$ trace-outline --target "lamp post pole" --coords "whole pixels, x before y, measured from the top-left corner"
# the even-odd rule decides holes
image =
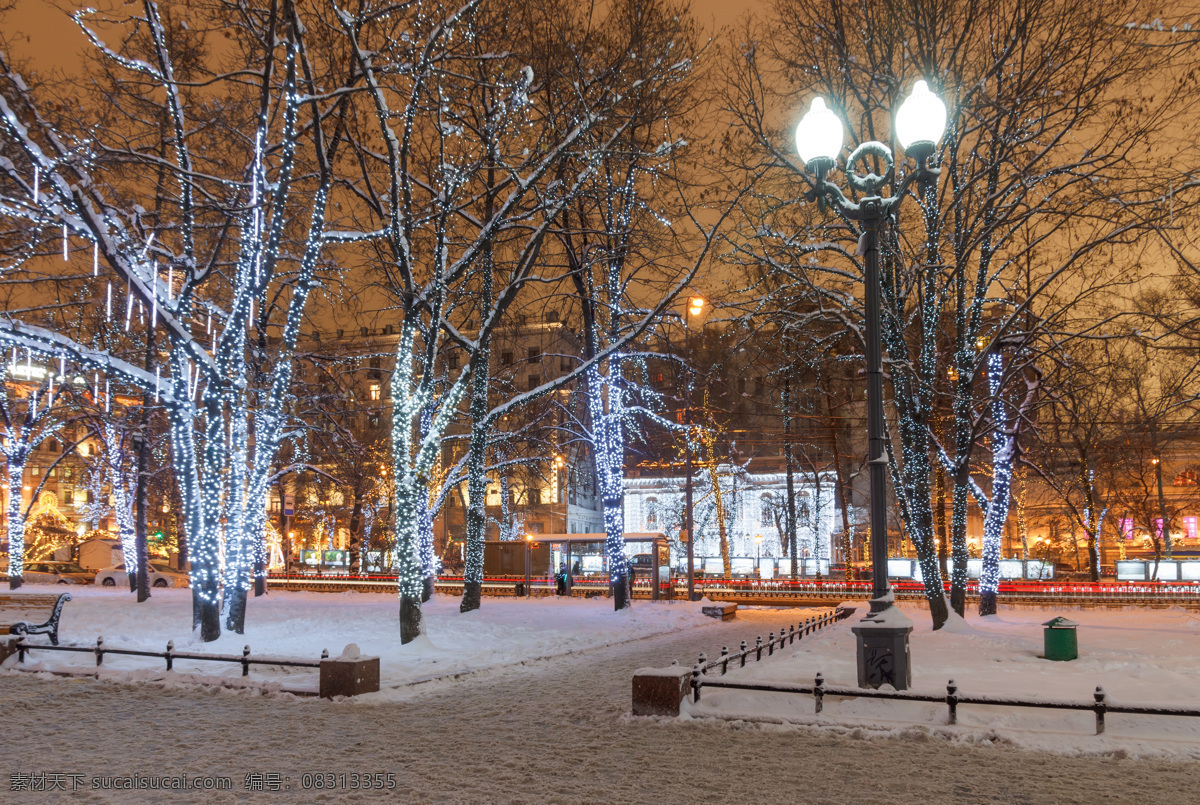
[[[867,390],[869,501],[869,522],[871,533],[872,575],[872,612],[879,611],[875,602],[889,601],[890,589],[887,572],[886,451],[884,441],[880,284],[878,258],[878,235],[882,220],[881,212],[883,205],[880,199],[864,199],[861,205],[863,230],[860,245],[864,260],[866,337],[865,349]]]
[[[694,537],[693,510],[692,454],[690,445],[691,433],[690,383],[685,393],[685,527],[687,534],[687,601],[694,600]]]
[[[946,106],[929,91],[925,81],[918,81],[911,96],[894,117],[897,136],[917,167],[905,177],[894,194],[886,199],[879,194],[893,176],[894,160],[890,147],[875,141],[861,143],[846,160],[846,181],[862,198],[858,202],[850,201],[828,177],[842,148],[843,131],[840,119],[817,97],[796,130],[797,151],[816,178],[807,198],[822,205],[829,201],[844,217],[861,223],[858,253],[863,259],[864,279],[865,358],[867,382],[867,420],[872,578],[872,598],[868,615],[851,629],[857,638],[858,686],[877,688],[886,683],[900,690],[910,687],[909,638],[913,623],[895,607],[887,575],[886,451],[883,406],[879,238],[887,220],[893,218],[913,183],[920,194],[930,192],[939,172],[927,165],[946,126]],[[855,165],[868,158],[878,159],[885,165],[884,175],[855,173]]]
[[[687,534],[687,601],[696,600],[695,590],[694,553],[695,538],[693,516],[693,476],[691,442],[692,429],[691,406],[691,377],[685,385],[685,527]],[[699,296],[690,298],[688,311],[693,317],[700,315],[706,301]],[[693,358],[691,351],[691,330],[690,319],[685,316],[685,350],[690,365]]]

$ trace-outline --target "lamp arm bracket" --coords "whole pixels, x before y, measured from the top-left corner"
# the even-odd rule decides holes
[[[846,197],[838,186],[821,175],[816,179],[813,189],[806,194],[809,201],[823,201],[827,198],[835,208],[853,220],[858,220],[859,205]]]

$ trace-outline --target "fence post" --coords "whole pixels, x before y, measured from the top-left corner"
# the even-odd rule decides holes
[[[329,652],[327,648],[322,650],[321,657],[322,660],[325,660],[329,659]],[[676,664],[679,662],[674,660],[672,664]]]
[[[775,635],[773,631],[769,633],[768,648],[768,656],[772,656],[773,652],[775,639]]]
[[[721,674],[724,675],[727,673],[729,652],[726,646],[722,646],[721,653]]]
[[[745,667],[746,660],[746,656],[748,649],[748,645],[746,640],[742,640],[740,644],[740,667]]]
[[[173,640],[169,640],[167,644],[165,655],[166,665],[166,670],[171,671],[173,668],[173,657],[174,645]]]
[[[103,637],[98,635],[96,646],[94,650],[96,658],[96,665],[97,667],[101,666],[104,652],[103,649]]]
[[[762,640],[761,636],[756,636],[756,661],[760,661],[762,654]]]
[[[27,650],[25,640],[25,635],[19,636],[17,641],[18,657],[18,662],[23,664],[25,661],[25,655]]]
[[[699,656],[698,661],[698,667],[700,667],[702,673],[706,674],[707,668],[707,658],[706,653],[702,652]]]
[[[691,684],[693,692],[693,702],[699,702],[700,698],[701,676],[701,670],[699,664],[698,664],[693,667]]]
[[[795,638],[795,629],[794,625],[789,625],[788,633],[789,640],[789,644],[794,644]]]
[[[820,714],[823,709],[823,698],[825,694],[825,680],[822,673],[818,672],[815,679],[815,683],[813,691],[815,703],[815,713]]]
[[[949,679],[947,686],[947,691],[946,702],[949,709],[949,717],[948,722],[951,726],[957,724],[957,706],[958,700],[957,693],[958,689],[953,679]]]
[[[243,651],[241,662],[242,666],[242,676],[248,676],[250,662],[249,664],[250,646],[245,644]]]
[[[1105,714],[1107,709],[1106,694],[1104,690],[1101,686],[1097,686],[1094,695],[1095,703],[1094,708],[1096,723],[1096,734],[1099,735],[1105,733]]]

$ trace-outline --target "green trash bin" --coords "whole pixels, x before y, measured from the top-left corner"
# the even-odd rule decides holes
[[[1057,617],[1043,624],[1044,628],[1044,655],[1046,659],[1056,661],[1068,661],[1078,659],[1077,628],[1078,624],[1063,617]]]

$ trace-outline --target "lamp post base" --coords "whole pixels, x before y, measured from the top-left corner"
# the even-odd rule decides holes
[[[885,595],[870,601],[871,611],[851,629],[857,639],[858,687],[876,689],[888,683],[896,690],[907,690],[911,685],[911,673],[909,643],[909,636],[913,629],[913,622],[894,606],[894,596],[890,591]]]

